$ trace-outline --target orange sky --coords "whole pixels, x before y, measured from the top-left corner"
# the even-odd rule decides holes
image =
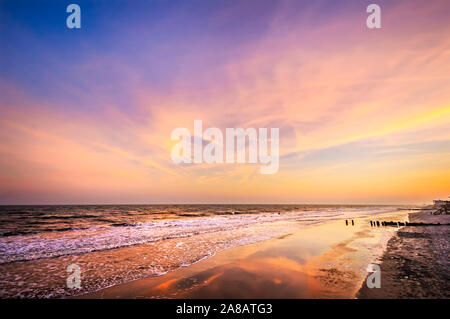
[[[0,91],[0,204],[123,203],[427,203],[433,199],[450,197],[450,26],[448,22],[449,1],[379,1],[382,8],[382,29],[370,30],[365,27],[365,5],[344,2],[340,8],[303,4],[286,1],[269,10],[258,21],[252,9],[257,3],[249,2],[198,12],[208,23],[208,28],[194,28],[194,15],[182,16],[184,24],[168,24],[181,14],[174,9],[162,9],[158,23],[146,25],[138,19],[123,31],[119,22],[111,29],[98,25],[106,40],[89,28],[59,47],[53,43],[54,37],[74,37],[68,31],[34,30],[31,25],[19,23],[12,10],[5,23],[9,23],[15,37],[7,52],[1,55]],[[170,140],[170,132],[179,126],[193,130],[194,119],[202,120],[204,127],[243,127],[280,127],[280,170],[271,176],[259,174],[260,164],[204,164],[176,165],[171,161],[170,152],[175,142]],[[234,17],[243,11],[252,18],[240,28],[229,28]],[[23,43],[34,43],[42,37],[31,57],[21,50]],[[79,53],[70,60],[64,45],[79,45]],[[146,42],[145,35],[163,34]],[[1,38],[5,38],[5,28],[0,28]]]

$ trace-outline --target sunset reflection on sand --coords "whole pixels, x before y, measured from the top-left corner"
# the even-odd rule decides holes
[[[111,298],[277,298],[353,298],[366,276],[365,267],[382,254],[382,242],[388,239],[395,229],[371,228],[368,218],[355,219],[355,226],[346,226],[344,220],[336,221],[321,225],[306,227],[271,240],[226,250],[210,258],[159,277],[138,280],[130,283],[109,288],[84,297]],[[405,212],[388,214],[382,216],[401,219],[405,217]]]

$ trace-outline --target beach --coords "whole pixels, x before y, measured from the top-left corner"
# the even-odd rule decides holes
[[[0,296],[4,298],[64,298],[83,295],[97,297],[96,293],[106,293],[108,289],[119,289],[129,298],[140,296],[140,292],[125,287],[144,281],[167,283],[172,276],[182,273],[182,277],[197,277],[196,267],[205,267],[215,275],[238,262],[247,274],[258,275],[259,264],[266,263],[265,269],[272,269],[267,275],[271,282],[297,282],[294,290],[289,293],[276,293],[272,297],[353,297],[364,278],[367,264],[381,257],[389,238],[396,232],[396,228],[371,228],[368,220],[388,218],[403,221],[407,218],[408,208],[396,206],[328,205],[124,205],[95,205],[91,206],[32,206],[2,207],[0,247]],[[80,269],[81,287],[69,287],[67,281],[75,267]],[[234,297],[250,297],[263,289],[255,289],[255,293],[247,289],[234,289]],[[168,295],[157,293],[142,294],[147,297],[178,297],[184,295],[179,291]],[[235,279],[224,276],[219,277],[225,287],[231,287]],[[318,288],[324,281],[329,288],[305,289],[307,281]],[[220,272],[209,269],[212,264],[224,267]],[[335,288],[330,282],[342,282],[344,286]],[[284,280],[275,278],[284,272]],[[252,283],[241,282],[246,287]]]
[[[312,205],[308,206],[282,205],[170,205],[156,206],[139,206],[22,207],[10,208],[3,215],[3,235],[0,239],[0,295],[4,298],[249,298],[399,298],[448,297],[448,226],[374,226],[370,222],[448,223],[448,215],[430,215],[430,208],[403,206]],[[365,285],[368,264],[381,265],[381,288],[370,289]],[[80,287],[69,287],[66,280],[71,273],[68,267],[80,267]]]
[[[370,226],[370,220],[395,219],[403,222],[408,215],[405,211],[395,211],[374,216],[369,216],[353,219],[354,225],[349,221],[348,226],[343,219],[306,227],[288,232],[281,236],[269,240],[225,250],[209,258],[158,277],[142,279],[101,290],[97,292],[80,296],[80,298],[231,298],[354,298],[367,273],[366,269],[368,264],[378,262],[382,256],[387,242],[396,232],[397,228],[378,228]]]
[[[357,294],[358,298],[450,298],[450,277],[449,273],[450,267],[449,257],[450,245],[450,215],[431,215],[430,213],[436,210],[435,206],[430,209],[425,209],[418,212],[409,213],[409,220],[414,223],[447,224],[439,226],[408,226],[401,229],[389,240],[386,251],[381,260],[381,289],[370,289],[364,284]]]
[[[344,315],[386,311],[384,305],[366,307],[366,299],[450,298],[450,153],[450,0],[311,1],[211,0],[162,1],[158,0],[32,1],[0,0],[0,297],[18,309],[9,299],[73,302],[82,299],[119,299],[156,299],[143,304],[189,304],[186,300],[263,298],[282,304],[281,299],[296,299],[289,311],[300,316],[305,312],[299,304],[311,303],[314,315],[324,308],[339,313],[334,307],[322,306],[340,298]],[[364,305],[362,313],[346,303]],[[440,205],[443,215],[434,214]]]

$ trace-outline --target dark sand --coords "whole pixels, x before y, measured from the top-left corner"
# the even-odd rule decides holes
[[[450,298],[450,264],[449,260],[450,244],[450,226],[441,226],[408,226],[401,229],[389,240],[387,249],[381,261],[381,288],[368,289],[365,280],[357,296],[359,298]],[[430,215],[429,209],[409,214],[409,222],[437,223],[446,224],[450,223],[450,215]]]

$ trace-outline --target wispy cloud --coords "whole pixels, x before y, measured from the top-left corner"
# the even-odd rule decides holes
[[[436,1],[380,1],[383,11],[383,28],[377,31],[365,28],[365,6],[353,1],[283,1],[262,5],[257,1],[216,3],[202,2],[196,10],[188,9],[182,3],[152,8],[150,15],[145,14],[144,5],[113,4],[114,12],[100,5],[102,13],[95,17],[90,12],[78,35],[60,28],[51,8],[40,13],[49,16],[45,24],[24,20],[22,10],[5,1],[1,36],[9,41],[1,56],[0,95],[0,203],[100,202],[422,202],[437,196],[448,196],[450,169],[449,145],[450,137],[450,27],[448,23],[449,2]],[[272,176],[260,176],[257,165],[176,165],[170,160],[171,131],[178,127],[192,128],[195,119],[201,119],[206,127],[280,127],[280,172]],[[135,15],[133,20],[121,18],[120,12]],[[24,50],[26,43],[33,43],[33,52]]]

